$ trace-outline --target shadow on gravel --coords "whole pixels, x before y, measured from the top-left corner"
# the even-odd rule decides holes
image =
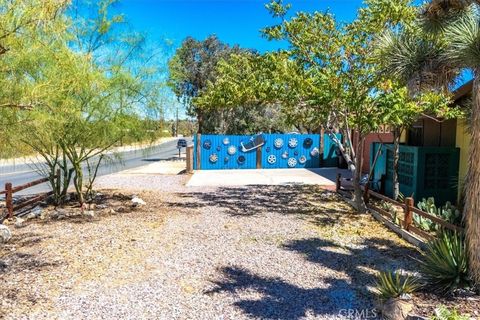
[[[349,287],[348,283],[344,280],[334,279],[325,279],[327,288],[302,288],[278,278],[269,278],[256,275],[245,269],[237,267],[225,267],[220,270],[226,279],[223,281],[215,282],[216,288],[205,294],[220,293],[230,293],[236,295],[242,291],[254,291],[263,297],[259,299],[243,299],[234,303],[235,306],[239,308],[246,314],[255,318],[270,319],[294,320],[303,318],[308,314],[329,316],[329,318],[341,315],[342,309],[352,309],[357,307],[355,295]]]
[[[233,304],[248,315],[264,319],[301,319],[308,315],[321,316],[328,318],[347,316],[348,310],[355,310],[366,317],[365,312],[370,319],[375,319],[374,297],[367,287],[375,284],[375,272],[379,270],[392,270],[401,269],[410,272],[416,272],[416,265],[410,256],[415,253],[410,248],[399,245],[389,240],[374,238],[367,239],[355,249],[342,247],[332,241],[316,238],[289,241],[283,247],[287,250],[304,255],[306,260],[323,266],[325,270],[334,270],[338,274],[342,274],[346,276],[335,278],[318,276],[318,281],[322,286],[314,288],[303,288],[278,278],[267,278],[256,275],[245,269],[237,267],[225,267],[220,270],[223,280],[214,282],[216,287],[208,293],[230,293],[240,297],[245,293],[250,294],[253,290],[261,299],[242,299]]]
[[[218,207],[226,210],[227,214],[235,216],[252,216],[260,213],[263,211],[274,212],[284,214],[311,214],[319,211],[318,206],[312,204],[312,202],[320,202],[323,204],[339,201],[339,198],[333,193],[316,186],[292,185],[284,186],[260,186],[238,187],[226,187],[218,188],[213,192],[200,192],[178,193],[177,196],[183,200],[180,202],[166,202],[165,204],[172,207],[189,208]],[[340,207],[335,210],[335,212],[343,211]],[[327,208],[322,208],[323,213]]]
[[[341,246],[330,240],[316,238],[293,240],[284,244],[282,248],[303,255],[306,260],[320,265],[331,270],[345,273],[360,294],[368,296],[367,286],[375,286],[375,280],[376,272],[388,270],[401,270],[413,273],[418,270],[418,265],[415,261],[415,258],[419,258],[418,253],[410,248],[388,239],[378,238],[374,236],[371,238],[365,238],[362,242],[352,246]]]

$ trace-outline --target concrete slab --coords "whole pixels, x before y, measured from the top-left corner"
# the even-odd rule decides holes
[[[349,176],[348,170],[335,168],[320,168],[316,169],[264,169],[242,170],[201,170],[195,172],[187,184],[187,186],[195,187],[208,186],[236,186],[259,185],[284,185],[293,184],[316,185],[324,186],[330,188],[335,188],[335,182],[337,173],[341,173],[343,177]]]

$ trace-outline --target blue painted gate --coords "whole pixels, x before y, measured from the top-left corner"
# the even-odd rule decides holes
[[[317,168],[323,166],[336,166],[338,160],[334,144],[326,134],[324,137],[324,150],[320,155],[321,135],[315,134],[262,134],[261,137],[257,136],[233,135],[201,135],[200,142],[194,136],[194,150],[197,148],[197,143],[200,143],[200,169],[205,170],[234,169],[253,169],[257,168],[257,153],[261,158],[261,167],[265,169],[294,168]],[[263,140],[258,153],[256,147],[247,146],[256,138]],[[194,152],[194,169],[197,169],[196,151]]]

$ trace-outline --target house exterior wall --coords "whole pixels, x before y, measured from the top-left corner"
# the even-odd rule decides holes
[[[459,198],[468,169],[468,160],[471,138],[471,137],[467,130],[466,124],[464,119],[458,119],[456,127],[456,147],[460,149],[459,174],[459,184],[458,188],[459,192]]]
[[[440,122],[429,118],[421,118],[411,127],[420,130],[421,137],[417,136],[414,141],[411,133],[409,134],[408,145],[416,146],[433,147],[451,147],[455,146],[456,142],[456,127],[457,119],[451,119]]]
[[[390,129],[386,125],[377,132],[371,133],[366,135],[364,143],[363,154],[362,172],[366,174],[370,173],[370,165],[371,149],[372,143],[376,142],[385,143],[393,143],[393,134]],[[405,143],[406,139],[406,134],[403,132],[400,139],[400,143]],[[351,139],[355,142],[355,132]]]

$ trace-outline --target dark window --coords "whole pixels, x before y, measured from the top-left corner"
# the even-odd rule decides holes
[[[408,145],[415,146],[423,146],[423,127],[421,126],[412,126],[408,131]]]

